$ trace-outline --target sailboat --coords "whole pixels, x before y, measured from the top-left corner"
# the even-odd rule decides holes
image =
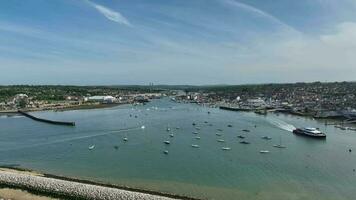
[[[280,138],[280,143],[275,145],[273,145],[273,147],[280,148],[285,148],[287,147],[282,145],[281,136]]]
[[[92,145],[88,147],[89,150],[93,150],[95,147],[95,145]]]

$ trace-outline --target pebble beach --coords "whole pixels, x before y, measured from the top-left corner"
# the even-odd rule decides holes
[[[40,193],[51,194],[55,196],[59,196],[74,199],[111,200],[115,199],[116,200],[171,200],[171,198],[148,194],[137,192],[128,191],[120,189],[81,183],[44,177],[40,175],[29,172],[21,172],[13,170],[0,170],[0,184],[7,187],[21,188],[22,189],[33,191]]]

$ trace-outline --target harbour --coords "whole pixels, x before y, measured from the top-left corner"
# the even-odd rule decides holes
[[[343,200],[353,199],[356,194],[355,185],[356,175],[354,171],[356,160],[354,153],[348,150],[356,148],[355,132],[347,130],[343,131],[333,126],[325,126],[325,122],[289,115],[268,113],[267,115],[260,115],[253,112],[230,112],[216,108],[203,107],[193,104],[178,104],[163,98],[140,106],[127,105],[95,110],[80,110],[60,112],[36,112],[39,118],[78,122],[74,128],[37,122],[24,117],[19,118],[9,117],[0,119],[2,141],[0,148],[1,165],[12,165],[48,174],[106,183],[200,199],[288,199],[293,198]],[[292,134],[293,127],[304,127],[306,126],[317,127],[328,135],[325,140],[316,140]],[[275,148],[276,143],[285,148]],[[95,148],[87,149],[95,144]],[[169,140],[169,145],[163,142]]]

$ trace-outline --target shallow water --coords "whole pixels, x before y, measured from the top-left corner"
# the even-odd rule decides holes
[[[24,168],[29,168],[49,173],[101,181],[134,187],[210,199],[319,199],[353,199],[356,194],[356,172],[352,172],[356,165],[356,132],[338,130],[331,126],[325,126],[324,122],[295,116],[270,114],[264,117],[253,113],[234,112],[202,107],[190,104],[178,104],[165,99],[153,101],[144,106],[134,106],[128,105],[105,109],[58,112],[35,112],[34,115],[55,120],[75,121],[77,126],[73,127],[56,126],[37,122],[26,118],[0,118],[0,165],[17,164]],[[307,126],[318,127],[329,135],[326,140],[317,140],[293,135],[290,131],[298,126]],[[237,135],[245,135],[249,145],[240,144]],[[193,122],[197,123],[200,140],[195,139]],[[281,140],[286,149],[277,149],[272,146]],[[272,140],[262,140],[261,136],[271,136]],[[270,154],[260,154],[259,150],[269,150]],[[217,129],[223,129],[221,136],[217,136]],[[230,147],[231,151],[223,151],[221,147]],[[191,144],[197,144],[201,148],[192,148]],[[170,145],[163,144],[164,140],[170,140]],[[87,148],[92,145],[96,145],[92,151]],[[169,150],[169,155],[163,154],[163,150]],[[217,142],[218,139],[224,139],[225,143]],[[241,130],[248,129],[252,132],[246,133]],[[169,133],[174,133],[174,138],[169,137]],[[348,153],[349,147],[355,151]],[[165,131],[167,127],[171,128],[170,132]],[[128,138],[127,142],[122,141],[124,137]]]

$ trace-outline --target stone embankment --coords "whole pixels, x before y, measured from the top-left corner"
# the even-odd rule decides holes
[[[103,200],[172,200],[172,198],[165,197],[161,196],[130,191],[119,189],[81,183],[44,177],[28,173],[21,173],[9,171],[0,171],[0,185],[11,187],[24,189],[36,192],[41,193],[73,199]]]

